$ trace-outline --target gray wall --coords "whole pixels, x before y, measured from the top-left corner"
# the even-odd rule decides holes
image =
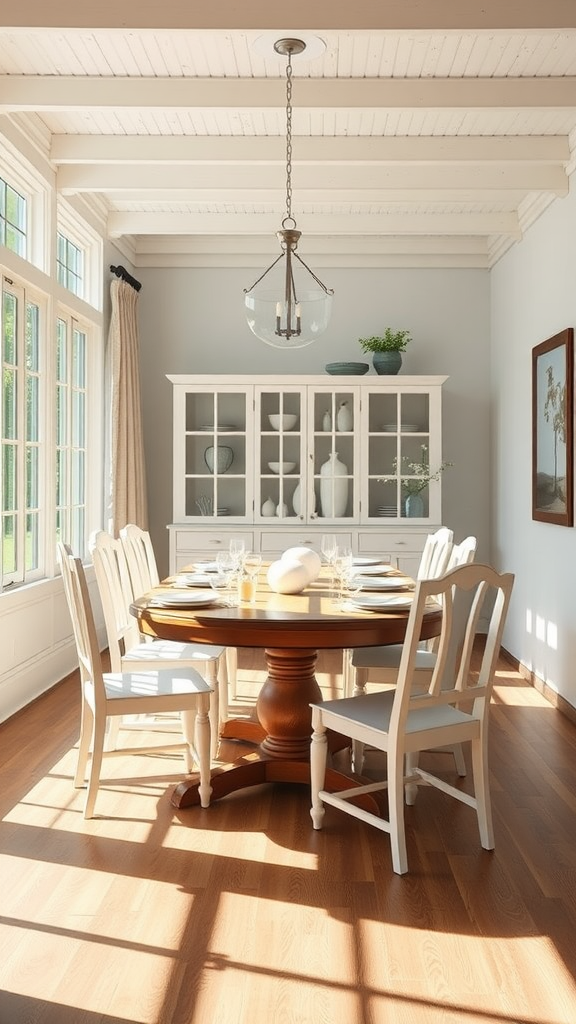
[[[138,276],[143,284],[139,302],[143,403],[150,523],[161,571],[168,572],[168,541],[166,525],[172,521],[172,391],[166,373],[231,374],[235,373],[293,375],[320,373],[331,359],[364,359],[357,338],[381,332],[387,326],[410,329],[413,340],[404,356],[402,372],[413,374],[449,374],[444,393],[444,458],[455,463],[444,475],[444,522],[453,529],[458,540],[473,532],[479,539],[479,558],[489,558],[489,441],[490,427],[489,338],[489,272],[477,270],[427,270],[329,269],[314,265],[314,269],[335,292],[332,317],[328,330],[317,342],[303,349],[281,352],[257,340],[246,325],[243,309],[243,287],[251,284],[257,269],[139,269]]]

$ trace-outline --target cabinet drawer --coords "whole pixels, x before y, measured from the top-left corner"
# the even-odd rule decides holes
[[[261,551],[263,556],[280,554],[287,549],[293,547],[310,547],[319,552],[320,548],[322,533],[310,528],[303,527],[295,531],[277,530],[261,531]],[[338,539],[338,543],[344,546],[352,546],[352,533],[340,533],[335,530],[329,532],[334,532]]]
[[[405,553],[422,551],[429,532],[381,532],[364,533],[358,532],[358,554],[382,554],[386,552],[399,555]]]
[[[227,550],[231,536],[244,539],[246,548],[251,550],[254,545],[254,535],[252,531],[238,530],[231,528],[226,530],[200,530],[196,529],[175,531],[174,539],[176,552],[180,554],[192,552]]]

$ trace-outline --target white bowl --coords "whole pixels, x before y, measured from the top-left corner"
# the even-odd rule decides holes
[[[269,462],[268,465],[271,471],[276,474],[288,474],[295,468],[296,464],[295,462]]]
[[[295,425],[297,421],[297,415],[293,414],[284,414],[281,416],[278,414],[271,414],[269,417],[270,424],[274,430],[291,430]]]

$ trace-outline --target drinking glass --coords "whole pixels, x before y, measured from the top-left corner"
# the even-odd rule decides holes
[[[262,564],[262,558],[261,553],[251,551],[245,552],[242,561],[242,572],[247,579],[241,580],[240,586],[243,599],[248,601],[254,605],[256,596],[256,582],[258,574]],[[242,585],[244,583],[248,585],[243,590]]]
[[[243,538],[231,538],[229,545],[229,553],[236,569],[240,568],[242,563],[245,551],[245,542]]]

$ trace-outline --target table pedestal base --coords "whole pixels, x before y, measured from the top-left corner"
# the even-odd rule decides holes
[[[310,784],[311,703],[322,701],[322,695],[314,673],[318,651],[312,650],[273,648],[265,651],[269,675],[261,688],[257,703],[258,721],[232,719],[224,723],[221,736],[260,743],[259,748],[238,758],[232,763],[214,768],[211,773],[212,801],[241,789],[267,782]],[[178,785],[171,798],[172,804],[180,809],[199,804],[198,782],[186,779]],[[326,787],[334,791],[350,788],[352,778],[332,768],[327,768]],[[369,795],[358,799],[361,805],[373,813],[379,813],[377,803]],[[332,751],[341,748],[349,742],[334,736],[330,745]]]

